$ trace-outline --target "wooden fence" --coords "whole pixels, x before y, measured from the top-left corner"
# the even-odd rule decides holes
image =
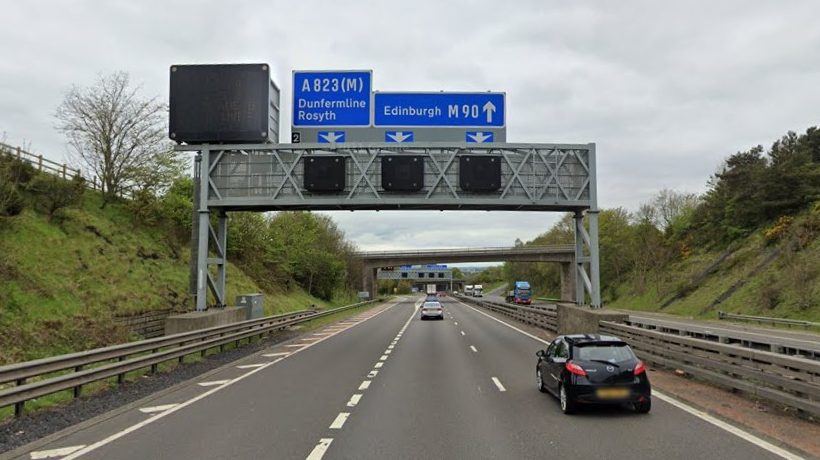
[[[67,180],[79,177],[84,179],[86,187],[93,190],[102,191],[102,181],[95,176],[88,178],[83,176],[81,170],[68,166],[67,164],[55,162],[43,157],[43,155],[29,152],[18,146],[13,146],[0,142],[0,154],[5,154],[14,157],[19,161],[28,163],[35,167],[37,171],[51,174]],[[120,196],[129,196],[127,194],[120,194]]]

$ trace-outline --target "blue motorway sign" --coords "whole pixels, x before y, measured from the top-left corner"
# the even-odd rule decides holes
[[[293,71],[293,102],[292,123],[293,127],[320,126],[342,127],[347,126],[370,126],[371,112],[372,71]]]
[[[479,127],[505,127],[505,94],[488,92],[480,93],[380,93],[374,93],[374,126],[381,126]]]

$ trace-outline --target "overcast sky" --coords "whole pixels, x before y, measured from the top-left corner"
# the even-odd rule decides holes
[[[578,2],[556,1],[307,1],[97,1],[4,1],[0,31],[0,129],[10,144],[26,144],[57,162],[66,159],[63,138],[55,131],[53,113],[71,84],[92,85],[98,74],[124,70],[143,86],[144,93],[166,99],[170,64],[268,62],[283,93],[283,139],[289,138],[292,69],[374,69],[374,89],[401,91],[448,90],[490,90],[507,92],[507,139],[511,142],[597,142],[599,204],[604,207],[622,206],[632,211],[663,187],[701,193],[709,176],[728,154],[758,144],[768,145],[788,130],[803,131],[820,119],[820,1]],[[350,212],[330,214],[362,249],[511,245],[516,238],[528,240],[545,231],[560,216],[546,213],[424,212]]]

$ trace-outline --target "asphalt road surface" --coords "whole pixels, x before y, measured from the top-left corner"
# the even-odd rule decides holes
[[[545,344],[473,308],[448,298],[444,303],[447,315],[443,321],[419,321],[415,298],[404,298],[288,343],[280,345],[145,401],[30,450],[22,458],[150,459],[223,459],[246,458],[287,459],[547,459],[744,459],[796,458],[744,432],[733,433],[710,422],[707,416],[691,414],[661,395],[654,397],[652,413],[642,416],[620,408],[591,408],[571,417],[562,414],[554,397],[537,392],[534,375],[535,352]]]

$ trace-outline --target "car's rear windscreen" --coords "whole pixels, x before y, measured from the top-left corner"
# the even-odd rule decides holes
[[[625,343],[613,343],[611,344],[594,344],[577,346],[574,353],[574,359],[586,361],[601,361],[620,362],[635,359],[635,355]]]

